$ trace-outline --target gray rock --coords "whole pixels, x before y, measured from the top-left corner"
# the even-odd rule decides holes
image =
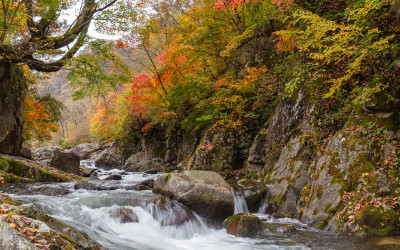
[[[25,158],[30,159],[32,159],[32,151],[31,149],[26,147],[22,147],[22,149],[20,151],[20,155]]]
[[[113,174],[109,176],[104,179],[105,180],[122,180],[122,176],[117,174]]]
[[[116,141],[114,141],[109,147],[103,150],[97,154],[92,156],[91,159],[95,161],[96,167],[101,168],[109,169],[112,168],[119,168],[123,166],[124,164],[124,158],[120,147]]]
[[[147,155],[143,152],[138,152],[138,153],[131,155],[127,160],[123,168],[124,169],[128,170],[126,171],[139,172],[143,172],[148,171],[154,169],[161,169],[163,164],[162,160],[156,157],[152,157],[148,155]]]
[[[88,168],[81,165],[80,168],[80,175],[84,177],[89,177],[93,175],[93,173],[97,171],[99,169],[92,168]]]
[[[27,240],[25,238],[22,234],[10,227],[8,223],[5,222],[4,218],[0,216],[0,249],[4,249],[23,250],[38,250],[40,249]]]
[[[62,151],[64,149],[62,148],[57,146],[55,147],[45,147],[36,149],[36,150],[33,156],[34,160],[37,160],[42,162],[46,164],[49,164],[53,157],[56,150]]]
[[[166,174],[161,175],[154,183],[153,192],[167,196],[180,202],[204,217],[214,220],[221,221],[233,214],[234,206],[234,201],[228,185],[219,174],[209,171],[188,171],[181,174],[178,173]]]
[[[86,159],[88,156],[101,148],[99,143],[83,143],[85,144],[80,144],[70,150],[70,152],[75,154],[79,156],[82,159]]]

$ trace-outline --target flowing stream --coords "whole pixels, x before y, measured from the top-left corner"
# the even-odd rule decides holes
[[[61,196],[29,195],[21,195],[9,194],[26,203],[31,203],[46,213],[75,227],[86,232],[90,237],[108,249],[156,249],[187,250],[227,249],[231,250],[278,249],[368,249],[368,244],[361,240],[353,238],[341,237],[324,233],[292,219],[276,219],[264,214],[255,214],[270,228],[276,228],[273,233],[266,231],[260,236],[254,239],[237,237],[227,234],[225,230],[211,226],[202,218],[185,207],[174,201],[160,199],[158,195],[153,194],[151,190],[138,191],[121,189],[100,191],[79,189],[74,191],[74,183],[62,183],[60,184],[33,184],[32,186],[64,187],[70,190],[69,194]],[[146,180],[158,178],[158,174],[128,173],[119,181],[108,181],[112,183],[117,182],[121,185],[131,185]],[[116,218],[111,215],[120,209],[128,209],[136,215],[137,222],[122,222],[120,218]],[[235,193],[235,212],[249,212],[243,197]],[[121,174],[121,170],[100,171],[99,179],[103,179],[111,174]],[[288,233],[283,230],[288,225],[294,225],[297,231]],[[91,162],[86,162],[85,165],[92,166]],[[259,209],[265,211],[265,207]],[[182,220],[183,215],[186,219]]]

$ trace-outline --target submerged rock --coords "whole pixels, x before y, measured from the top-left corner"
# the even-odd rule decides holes
[[[153,192],[167,196],[180,202],[207,219],[221,221],[225,218],[233,214],[234,208],[234,201],[229,186],[219,174],[209,171],[186,171],[188,172],[180,173],[164,174],[157,178],[154,184]]]
[[[121,207],[122,208],[117,208],[109,212],[110,217],[119,219],[120,221],[120,223],[135,223],[139,221],[138,217],[132,209]]]
[[[35,187],[31,186],[28,188],[25,186],[21,185],[17,185],[15,186],[11,186],[5,189],[5,192],[20,195],[38,195],[55,196],[66,195],[70,193],[70,192],[67,188],[59,186],[43,186]]]
[[[177,202],[161,196],[147,203],[145,209],[149,211],[155,219],[159,221],[162,226],[179,226],[191,220],[197,220],[194,215],[192,211],[185,206]]]
[[[122,176],[117,174],[113,174],[109,176],[104,179],[105,180],[122,180]]]
[[[257,217],[250,214],[240,213],[232,216],[226,219],[223,223],[223,228],[225,228],[226,229],[228,234],[234,235],[240,237],[255,237],[262,228],[262,224],[261,220]]]

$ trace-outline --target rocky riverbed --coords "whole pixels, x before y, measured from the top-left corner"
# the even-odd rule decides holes
[[[275,218],[269,215],[256,213],[240,219],[245,222],[247,217],[256,217],[261,224],[256,233],[252,233],[251,238],[230,232],[232,227],[222,228],[222,223],[201,213],[201,209],[207,210],[206,206],[201,208],[192,207],[199,204],[200,197],[196,197],[197,203],[190,202],[187,194],[171,195],[175,192],[171,188],[166,197],[153,193],[149,184],[146,188],[138,188],[145,183],[152,183],[155,179],[155,189],[161,189],[156,186],[163,182],[177,183],[192,192],[202,186],[215,195],[218,189],[223,195],[230,194],[228,200],[235,208],[235,213],[245,212],[246,208],[245,197],[238,194],[233,195],[229,189],[223,187],[223,179],[220,186],[207,182],[211,177],[200,180],[198,176],[201,172],[164,175],[135,172],[126,172],[117,169],[108,171],[99,171],[97,180],[84,179],[79,182],[28,184],[10,186],[4,190],[8,195],[22,202],[22,205],[9,199],[3,199],[0,225],[7,234],[18,238],[23,243],[27,245],[26,249],[48,249],[58,244],[61,249],[73,248],[78,249],[88,248],[127,249],[294,249],[362,249],[399,246],[396,238],[367,240],[329,234],[310,227],[297,220],[285,218]],[[79,231],[81,238],[71,239],[63,234]],[[95,188],[88,188],[81,183],[95,183]],[[121,179],[105,180],[110,176],[121,176]],[[28,208],[34,212],[14,212],[24,211]],[[228,222],[235,222],[235,218]],[[57,237],[62,240],[56,242]],[[39,221],[45,217],[47,220]]]

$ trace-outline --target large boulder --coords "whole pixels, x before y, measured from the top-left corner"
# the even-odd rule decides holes
[[[223,228],[225,228],[226,229],[228,234],[234,235],[240,237],[255,237],[262,228],[262,224],[261,220],[257,217],[250,214],[240,213],[232,216],[226,219],[223,223]]]
[[[230,191],[230,187],[219,174],[209,171],[199,171],[195,170],[182,173],[163,174],[154,182],[153,192],[167,196],[180,202],[199,214],[204,217],[213,220],[222,221],[229,216],[233,214],[234,208],[234,202],[233,197]]]
[[[59,150],[55,150],[52,158],[50,162],[50,165],[55,168],[63,171],[69,173],[79,175],[80,171],[79,169],[80,165],[80,157],[72,153]]]

